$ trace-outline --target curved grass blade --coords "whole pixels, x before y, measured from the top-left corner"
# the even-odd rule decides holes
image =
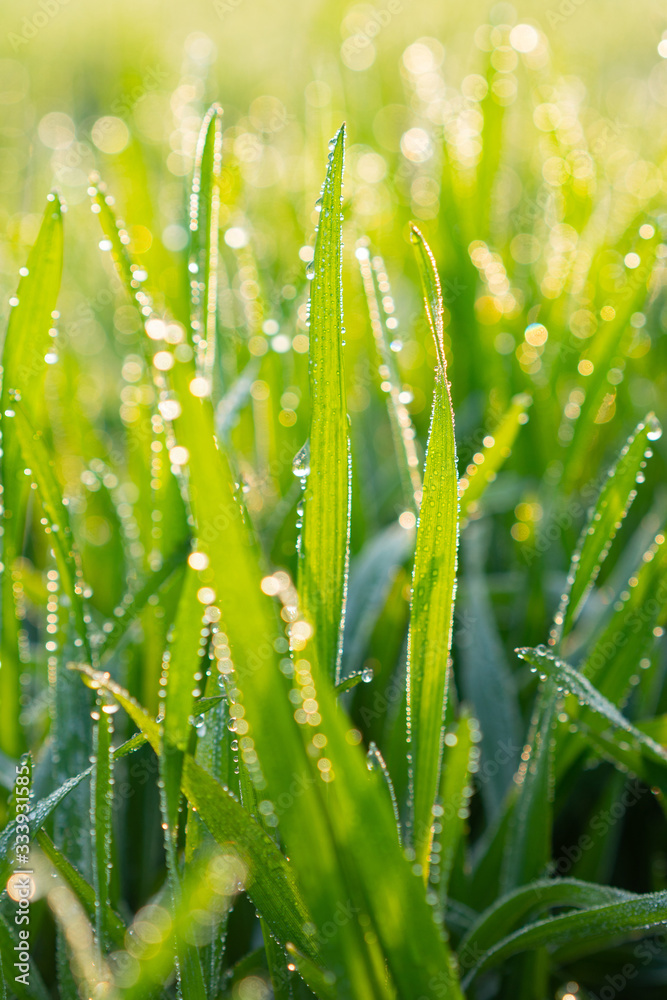
[[[532,913],[558,907],[573,907],[581,910],[637,897],[634,894],[615,888],[565,878],[556,880],[546,879],[533,882],[502,897],[480,915],[461,941],[458,950],[459,957],[480,954],[490,949],[511,932]]]
[[[61,282],[63,251],[62,207],[57,194],[48,195],[48,202],[37,239],[28,257],[27,266],[22,273],[12,307],[2,353],[3,376],[0,403],[0,429],[2,436],[2,453],[0,467],[3,490],[2,522],[3,528],[2,548],[5,570],[1,581],[2,623],[0,643],[0,703],[3,707],[3,724],[0,730],[0,750],[17,757],[23,747],[20,726],[20,665],[18,649],[18,628],[16,619],[12,575],[13,566],[21,551],[25,517],[25,498],[27,487],[19,446],[12,423],[16,400],[21,400],[33,417],[41,415],[43,404],[41,389],[51,339],[49,335]]]
[[[215,103],[204,117],[197,145],[190,205],[191,248],[189,265],[192,313],[197,328],[193,330],[199,364],[198,369],[203,376],[212,379],[214,366],[216,339],[219,193],[218,179],[220,175],[222,158],[222,108]]]
[[[543,646],[534,648],[520,648],[515,651],[519,656],[549,678],[548,682],[555,683],[562,689],[576,696],[579,701],[587,706],[617,729],[632,737],[647,759],[663,766],[667,764],[667,750],[636,727],[621,713],[617,707],[601,694],[585,676]]]
[[[589,908],[581,912],[552,917],[527,926],[506,937],[488,951],[464,979],[464,988],[468,987],[473,979],[482,972],[500,964],[513,955],[529,950],[545,947],[561,962],[599,951],[636,936],[638,932],[662,927],[667,921],[667,891],[652,894]]]
[[[330,145],[329,165],[322,190],[320,218],[315,247],[310,302],[310,392],[312,412],[309,442],[309,465],[303,498],[303,525],[300,540],[298,589],[303,610],[313,629],[318,673],[339,680],[348,568],[350,500],[349,445],[343,367],[342,242],[341,207],[345,130],[343,125]]]
[[[651,454],[650,443],[661,436],[662,431],[659,423],[653,414],[649,415],[639,424],[624,446],[615,465],[609,472],[586,526],[583,531],[568,574],[568,585],[562,596],[550,635],[550,645],[555,646],[568,634],[579,615],[586,599],[596,580],[602,563],[605,559],[618,529],[637,493],[636,485],[644,480],[643,468]]]
[[[605,697],[615,703],[622,703],[626,698],[639,663],[649,655],[656,639],[654,629],[662,618],[667,600],[667,587],[664,582],[667,576],[667,537],[663,530],[644,553],[639,566],[632,575],[632,584],[626,586],[620,597],[621,604],[609,620],[607,627],[596,636],[592,645],[582,662],[580,672],[590,679]]]
[[[412,239],[416,249],[427,315],[435,343],[438,360],[424,477],[421,511],[417,532],[410,620],[408,661],[408,734],[410,743],[411,767],[413,844],[417,861],[427,882],[433,830],[433,808],[439,786],[443,739],[443,723],[448,694],[458,542],[458,484],[454,422],[443,337],[443,302],[434,258],[420,231],[412,226]]]

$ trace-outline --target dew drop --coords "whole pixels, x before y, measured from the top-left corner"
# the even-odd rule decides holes
[[[310,474],[310,453],[309,442],[308,439],[295,456],[292,463],[292,471],[294,475],[303,480]]]

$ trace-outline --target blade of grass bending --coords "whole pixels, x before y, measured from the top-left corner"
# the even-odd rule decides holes
[[[292,940],[299,943],[305,952],[313,954],[311,944],[303,932],[303,925],[308,921],[307,912],[299,896],[290,866],[273,841],[217,781],[185,754],[181,788],[221,847],[233,843],[250,874],[249,894],[280,940]],[[114,697],[144,734],[155,752],[159,753],[161,733],[161,726],[149,717],[137,702],[107,674],[73,663],[71,667],[83,674],[89,684],[107,692]]]
[[[667,539],[663,531],[656,536],[632,574],[633,585],[627,584],[604,628],[596,630],[592,644],[578,668],[580,673],[592,683],[602,695],[621,709],[630,693],[635,690],[635,678],[643,680],[643,671],[637,676],[638,665],[647,665],[654,645],[658,640],[653,629],[661,621],[667,599]],[[557,780],[570,768],[581,752],[582,744],[580,736],[564,729],[560,733],[557,766]],[[583,710],[572,696],[563,704],[570,721],[580,728],[586,728],[582,721]],[[592,736],[587,728],[586,737],[599,748],[599,737],[606,741],[602,732]],[[614,752],[618,763],[622,764],[619,754],[621,750],[616,740]],[[633,766],[631,770],[644,780],[644,775]]]
[[[304,474],[303,523],[300,539],[298,589],[303,610],[314,631],[314,649],[317,661],[316,670],[323,675],[339,680],[348,567],[350,494],[349,447],[343,366],[342,241],[341,208],[345,129],[343,125],[330,145],[329,163],[321,195],[321,208],[315,246],[310,301],[310,355],[309,378],[311,405],[311,423],[309,441],[309,470]]]
[[[209,109],[203,120],[197,145],[190,203],[190,220],[191,242],[189,266],[192,312],[196,325],[195,334],[199,373],[212,380],[214,366],[216,341],[219,192],[218,180],[220,175],[222,158],[222,108],[216,104]]]
[[[0,703],[3,707],[3,724],[0,728],[0,750],[17,757],[23,747],[20,726],[20,665],[18,649],[18,628],[15,611],[12,572],[15,561],[20,554],[25,518],[24,498],[27,488],[19,446],[13,427],[15,401],[21,399],[32,414],[41,415],[43,404],[41,386],[47,365],[45,359],[52,341],[49,335],[61,282],[63,251],[62,207],[57,194],[50,194],[37,239],[28,257],[27,268],[23,269],[15,298],[10,300],[11,310],[2,356],[3,377],[0,404],[0,429],[2,436],[1,478],[3,486],[2,511],[2,557],[5,568],[1,581],[2,623],[0,643]]]
[[[528,420],[527,410],[533,401],[530,395],[524,393],[514,396],[509,408],[493,431],[484,437],[483,446],[478,453],[481,457],[480,463],[472,462],[468,465],[464,474],[459,481],[460,513],[461,520],[478,512],[480,501],[487,487],[496,477],[497,473],[511,453],[512,448],[520,429]]]
[[[547,678],[539,693],[529,736],[515,781],[519,784],[519,793],[512,814],[508,839],[505,846],[501,884],[503,891],[507,892],[542,875],[550,859],[553,816],[553,744],[552,731],[558,695],[557,685],[553,679]]]
[[[603,696],[585,676],[543,646],[534,648],[520,648],[516,650],[517,654],[562,689],[576,696],[578,700],[586,705],[617,729],[632,737],[649,760],[663,765],[667,765],[667,750],[633,725],[613,703]]]
[[[638,897],[633,894],[620,889],[585,882],[575,879],[540,879],[503,896],[479,916],[460,943],[458,953],[462,965],[468,965],[463,956],[478,956],[492,947],[511,932],[533,912],[566,906],[580,909],[584,909]]]
[[[557,961],[563,962],[584,955],[600,951],[621,941],[634,938],[639,931],[662,927],[667,921],[667,891],[664,891],[589,908],[580,912],[551,917],[520,929],[490,948],[465,978],[464,988],[468,987],[474,978],[482,972],[500,964],[512,955],[546,946]]]
[[[614,467],[608,472],[572,560],[566,588],[562,596],[550,635],[550,645],[555,646],[568,634],[579,615],[586,599],[596,580],[602,563],[605,559],[618,529],[636,495],[636,485],[644,479],[642,470],[651,454],[650,443],[661,436],[662,430],[655,416],[651,412],[637,427],[622,450]]]
[[[417,532],[410,620],[408,660],[408,735],[410,743],[413,845],[417,862],[427,883],[433,831],[433,809],[439,786],[443,741],[443,725],[448,692],[458,544],[458,483],[454,421],[443,338],[443,301],[434,258],[420,231],[413,225],[412,232],[422,284],[427,315],[435,343],[438,361],[424,475],[422,502]]]

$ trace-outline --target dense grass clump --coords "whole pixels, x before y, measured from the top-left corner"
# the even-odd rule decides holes
[[[442,131],[407,126],[400,144],[414,191],[437,185],[440,210],[412,222],[403,203],[387,225],[368,225],[363,178],[383,157],[352,142],[352,192],[345,198],[346,125],[331,140],[306,244],[297,248],[294,200],[275,198],[266,221],[243,201],[243,144],[217,104],[203,115],[187,197],[187,246],[150,246],[144,221],[124,220],[103,176],[92,174],[86,196],[93,220],[54,189],[13,297],[4,345],[1,411],[3,503],[0,678],[0,885],[0,997],[193,998],[364,1000],[657,997],[665,990],[667,721],[663,627],[667,612],[667,555],[661,403],[665,241],[661,192],[649,184],[607,182],[597,123],[530,54],[545,45],[535,27],[501,25],[486,68],[451,103]],[[527,128],[540,131],[539,145],[509,158],[513,121],[499,63],[522,54],[536,107]],[[428,89],[415,66],[437,50],[427,39],[403,63],[421,101]],[[426,141],[440,149],[424,174]]]

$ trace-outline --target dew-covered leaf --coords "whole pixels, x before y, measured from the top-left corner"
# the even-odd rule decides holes
[[[569,571],[567,587],[562,597],[551,634],[550,643],[554,645],[567,635],[581,612],[584,602],[596,580],[602,563],[608,554],[612,542],[637,492],[636,486],[645,479],[643,470],[651,453],[651,443],[660,437],[662,432],[659,423],[653,414],[648,414],[631,435],[621,452],[617,461],[606,477],[582,534]]]
[[[560,689],[570,693],[623,734],[626,740],[631,738],[649,761],[667,766],[667,750],[633,725],[616,706],[600,693],[586,677],[545,647],[535,648],[522,648],[515,650],[519,656],[549,678],[548,683],[556,684]]]
[[[427,880],[433,831],[433,808],[438,791],[442,756],[444,712],[448,695],[458,540],[458,507],[456,449],[453,414],[443,339],[443,305],[439,279],[433,256],[420,231],[413,225],[412,232],[423,289],[427,316],[436,346],[437,364],[433,404],[424,474],[422,501],[417,532],[410,623],[408,662],[408,718],[411,764],[413,842],[418,862]]]
[[[311,273],[309,349],[310,353],[309,375],[311,410],[308,465],[303,470],[303,522],[300,538],[298,589],[303,610],[314,631],[314,651],[317,672],[338,680],[340,664],[348,565],[350,500],[349,444],[343,366],[342,244],[341,207],[345,130],[343,125],[331,143],[328,169],[322,190],[318,227]]]
[[[667,920],[667,892],[660,892],[588,908],[578,913],[554,916],[526,926],[506,937],[488,950],[471,971],[464,981],[466,988],[479,973],[498,965],[513,955],[544,946],[560,962],[601,950],[626,940],[635,938],[639,932],[662,927]]]
[[[459,957],[479,955],[491,948],[532,915],[554,908],[567,907],[583,909],[632,898],[633,894],[619,889],[583,882],[576,879],[565,878],[537,880],[521,887],[499,898],[479,916],[461,941],[458,950]]]

